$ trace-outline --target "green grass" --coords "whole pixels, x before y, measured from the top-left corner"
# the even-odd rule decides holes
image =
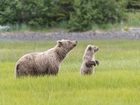
[[[139,65],[140,59],[140,41],[126,41],[120,40],[122,41],[99,41],[79,42],[77,46],[72,50],[64,61],[61,66],[61,70],[57,76],[32,77],[16,79],[14,76],[14,70],[16,61],[23,55],[27,53],[38,51],[43,51],[55,46],[56,42],[29,42],[25,43],[21,42],[0,42],[0,105],[57,105],[55,104],[62,105],[140,105],[140,63]],[[99,66],[95,68],[95,74],[87,76],[81,76],[79,72],[80,67],[82,62],[82,57],[85,49],[88,44],[98,45],[100,48],[99,52],[97,52],[96,57],[100,62]]]

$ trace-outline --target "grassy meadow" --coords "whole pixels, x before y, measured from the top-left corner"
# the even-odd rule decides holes
[[[33,77],[29,77],[17,79],[15,78],[14,73],[15,64],[20,57],[27,53],[38,51],[44,51],[50,48],[55,46],[56,42],[14,42],[10,41],[6,42],[4,41],[0,41],[0,105],[140,105],[140,41],[133,40],[131,41],[126,41],[122,40],[118,41],[114,40],[115,41],[87,41],[89,42],[83,41],[79,42],[77,46],[73,49],[62,63],[61,68],[58,75],[56,76]],[[96,55],[96,59],[99,60],[100,64],[99,66],[95,68],[95,72],[94,75],[85,76],[81,76],[79,72],[82,62],[82,58],[85,49],[88,44],[97,45],[101,48]]]

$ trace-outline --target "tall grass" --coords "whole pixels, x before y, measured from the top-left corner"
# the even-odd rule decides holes
[[[10,28],[9,31],[23,31],[30,30],[30,27],[26,24],[20,24],[16,23],[18,24],[12,24],[14,25],[9,24]]]
[[[27,31],[31,30],[31,26],[30,28],[27,24],[22,23],[24,24],[15,23],[17,24],[7,24],[7,26],[11,27],[7,29],[0,29],[0,33],[5,32],[10,32],[8,31],[12,32],[17,31],[19,32],[20,30],[20,32],[25,31],[29,30]]]
[[[87,42],[83,41],[84,42],[79,42],[77,46],[72,50],[62,64],[59,74],[56,76],[32,77],[28,77],[17,79],[14,76],[14,69],[16,61],[23,55],[27,53],[38,51],[43,51],[55,46],[56,42],[30,42],[26,43],[16,42],[0,42],[0,101],[0,105],[57,105],[55,104],[64,105],[97,105],[139,105],[140,101],[139,99],[140,95],[140,64],[139,66],[140,58],[140,46],[139,48],[140,42],[138,41],[91,41]],[[98,45],[100,48],[99,52],[97,52],[96,57],[100,62],[99,66],[95,68],[95,74],[87,76],[81,76],[79,72],[82,61],[82,57],[85,49],[88,44]]]

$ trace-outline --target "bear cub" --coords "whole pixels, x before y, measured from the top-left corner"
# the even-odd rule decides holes
[[[96,65],[99,65],[99,61],[97,60],[95,60],[95,54],[99,49],[99,47],[98,46],[88,45],[83,56],[83,63],[82,63],[80,71],[81,75],[92,74],[94,73],[94,69]]]

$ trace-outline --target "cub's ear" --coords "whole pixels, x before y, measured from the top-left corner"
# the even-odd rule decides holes
[[[62,45],[62,41],[60,40],[57,41],[58,47],[61,47]]]
[[[90,47],[89,45],[88,50],[90,50],[91,52],[92,48],[91,45]]]

